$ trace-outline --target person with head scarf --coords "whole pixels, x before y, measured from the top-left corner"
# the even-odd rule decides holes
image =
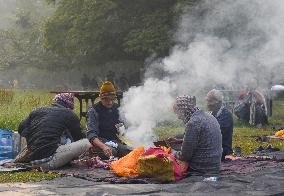
[[[60,93],[54,97],[53,102],[50,106],[46,106],[38,108],[31,112],[27,118],[20,123],[18,130],[19,134],[27,140],[27,147],[16,157],[16,162],[28,162],[40,167],[47,169],[54,169],[63,166],[89,149],[91,145],[83,133],[81,128],[79,119],[73,111],[74,107],[74,95],[70,93]],[[62,135],[68,135],[73,142],[68,144],[62,144]]]
[[[104,159],[106,159],[112,156],[121,158],[120,157],[124,156],[130,152],[129,147],[122,143],[122,141],[118,138],[119,130],[123,127],[123,123],[120,119],[120,117],[117,103],[115,103],[116,97],[116,90],[114,86],[110,81],[106,81],[101,86],[99,95],[100,101],[94,105],[88,113],[87,122],[88,131],[87,132],[87,137],[92,145],[94,146],[95,152],[99,156]]]
[[[222,156],[222,160],[225,160],[225,156],[233,153],[232,149],[232,145],[233,125],[233,118],[231,112],[224,106],[223,105],[223,96],[221,92],[215,89],[214,89],[210,91],[209,91],[206,97],[207,104],[207,108],[211,111],[212,111],[212,115],[216,118],[220,126],[221,131],[222,135],[222,145],[223,151]]]
[[[176,100],[173,108],[178,118],[182,120],[185,125],[185,132],[180,151],[174,151],[174,156],[178,159],[189,162],[189,171],[198,173],[203,174],[215,174],[219,173],[220,169],[222,152],[222,139],[220,127],[216,119],[211,115],[206,113],[202,110],[196,107],[196,102],[195,97],[184,95],[176,98]]]

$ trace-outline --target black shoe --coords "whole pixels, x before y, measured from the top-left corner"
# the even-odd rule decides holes
[[[266,136],[257,136],[256,141],[261,142],[268,142],[269,138]]]
[[[261,146],[257,148],[256,147],[255,152],[261,152],[265,149]]]

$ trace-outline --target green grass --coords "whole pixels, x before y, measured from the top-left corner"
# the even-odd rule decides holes
[[[14,94],[13,99],[8,102],[6,97],[1,97],[1,92],[0,95],[0,128],[4,129],[13,130],[17,130],[19,124],[23,119],[27,117],[32,110],[38,107],[46,105],[50,105],[55,94],[52,94],[48,92],[44,91],[15,91]],[[77,115],[79,115],[79,103],[77,99],[75,99],[75,110],[74,110]],[[82,121],[82,124],[85,125],[85,121]]]
[[[15,91],[12,93],[0,93],[0,128],[12,130],[16,130],[21,120],[27,117],[32,110],[38,107],[51,104],[54,95],[44,91]],[[257,147],[261,146],[266,147],[270,144],[274,147],[280,148],[284,150],[284,141],[272,140],[268,142],[259,142],[255,141],[255,137],[250,137],[252,136],[273,135],[275,132],[274,127],[284,127],[284,99],[279,99],[273,101],[273,114],[271,118],[269,118],[269,125],[259,129],[250,126],[240,122],[235,117],[234,120],[235,124],[233,138],[233,147],[240,146],[242,151],[242,155],[246,155],[252,153]],[[28,171],[30,172],[8,173],[0,173],[0,183],[9,182],[25,182],[52,179],[59,176],[57,173],[47,173],[36,171]],[[159,124],[159,127],[155,130],[158,138],[163,139],[173,136],[179,133],[183,133],[184,129],[179,121],[174,121],[172,122],[168,121]],[[75,113],[79,116],[79,104],[76,98],[75,109]],[[85,121],[84,118],[81,122],[83,127],[85,128]]]
[[[21,121],[22,120],[27,117],[30,112],[34,109],[40,106],[47,105],[51,103],[51,99],[52,95],[46,92],[36,91],[15,91],[13,98],[9,103],[5,102],[0,102],[0,128],[2,128],[10,130],[17,130],[18,126]],[[5,97],[0,97],[0,101],[6,98]]]
[[[46,180],[51,180],[57,177],[60,177],[60,175],[56,173],[50,172],[29,171],[28,171],[24,172],[15,172],[11,173],[11,172],[0,173],[0,183],[7,183],[24,182],[28,182]]]
[[[275,131],[267,130],[263,129],[249,128],[234,128],[233,137],[233,147],[241,147],[242,155],[246,155],[250,154],[255,151],[256,148],[260,146],[265,147],[269,146],[267,145],[271,145],[274,147],[280,148],[280,149],[284,150],[284,142],[282,141],[273,139],[267,142],[260,142],[256,141],[256,136],[270,135],[274,135]]]
[[[273,106],[272,115],[269,119],[269,124],[275,126],[283,127],[284,129],[284,98],[282,98],[280,99],[274,100],[273,102]]]

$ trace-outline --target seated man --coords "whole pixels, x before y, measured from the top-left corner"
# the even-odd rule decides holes
[[[82,131],[80,126],[80,122],[76,114],[72,111],[74,107],[74,95],[69,93],[62,93],[55,96],[54,101],[51,106],[46,106],[38,108],[31,112],[29,116],[19,124],[18,132],[21,136],[26,138],[27,146],[16,158],[15,162],[31,162],[31,163],[46,169],[54,169],[63,166],[89,149],[91,145],[87,139],[83,139],[85,136]],[[66,133],[71,136],[71,140],[75,141],[75,142],[63,145],[61,145],[62,136]]]
[[[125,145],[124,145],[118,137],[118,130],[123,124],[119,119],[118,104],[114,103],[116,96],[116,91],[113,84],[107,80],[101,87],[99,97],[100,97],[100,101],[94,105],[88,114],[87,123],[88,128],[87,137],[92,145],[94,146],[96,152],[101,158],[105,159],[111,156],[120,157],[124,156],[130,152],[130,149]]]
[[[222,145],[223,151],[222,156],[222,160],[225,160],[225,156],[231,154],[232,154],[232,144],[233,124],[233,118],[231,112],[226,108],[222,105],[223,99],[222,93],[219,91],[214,89],[210,91],[209,91],[206,98],[207,104],[209,111],[212,111],[212,115],[216,118],[220,126],[221,131],[222,135]]]
[[[177,97],[176,101],[174,105],[174,111],[177,115],[179,119],[183,120],[185,127],[185,133],[182,144],[181,151],[175,151],[174,153],[177,158],[184,161],[189,161],[189,171],[204,174],[215,174],[219,173],[220,169],[222,152],[222,140],[221,131],[218,123],[216,119],[212,115],[208,114],[196,107],[194,99],[190,96],[185,95],[183,96]]]

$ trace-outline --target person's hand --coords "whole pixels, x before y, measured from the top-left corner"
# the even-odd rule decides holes
[[[119,123],[115,125],[116,129],[119,130],[120,126],[121,127],[125,125],[123,123]]]
[[[95,153],[96,151],[96,147],[95,146],[91,146],[89,149],[90,154],[91,153]]]
[[[177,151],[173,149],[171,149],[171,154],[175,156],[173,157],[176,157]]]
[[[109,146],[105,145],[102,149],[102,150],[107,157],[113,156],[112,155],[112,150]]]

